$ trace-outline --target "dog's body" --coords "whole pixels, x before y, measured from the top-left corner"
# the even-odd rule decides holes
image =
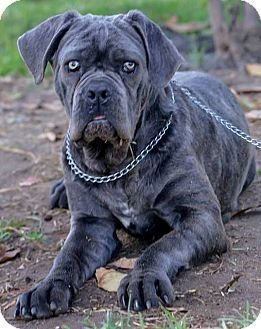
[[[42,318],[67,311],[70,301],[83,283],[92,276],[97,267],[104,266],[119,249],[120,243],[116,235],[116,227],[119,222],[131,233],[141,236],[163,235],[146,250],[138,260],[133,271],[122,281],[118,293],[119,305],[126,310],[128,303],[132,309],[137,310],[158,306],[158,298],[168,305],[173,303],[173,290],[171,282],[179,271],[206,259],[208,255],[225,252],[228,245],[222,221],[226,222],[237,209],[238,196],[251,182],[255,175],[254,149],[237,137],[195,105],[190,98],[185,95],[180,86],[186,87],[202,102],[234,125],[247,132],[248,128],[243,113],[234,97],[224,84],[206,74],[194,72],[186,73],[176,73],[172,82],[172,77],[182,60],[175,48],[162,34],[157,26],[140,13],[136,11],[112,17],[80,16],[75,13],[69,13],[52,18],[23,36],[19,42],[20,51],[38,83],[42,80],[47,61],[51,61],[55,74],[56,90],[64,105],[70,121],[70,134],[69,149],[75,162],[81,170],[93,176],[106,176],[124,169],[159,133],[173,114],[171,123],[155,146],[137,166],[121,178],[102,184],[86,182],[73,171],[67,159],[65,146],[63,150],[64,179],[57,183],[52,191],[51,206],[67,206],[67,197],[72,216],[70,233],[47,278],[31,291],[20,296],[17,303],[16,316]],[[37,44],[39,50],[32,50],[33,41]],[[37,41],[41,35],[45,35],[46,40]]]

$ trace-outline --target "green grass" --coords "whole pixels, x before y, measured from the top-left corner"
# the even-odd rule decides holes
[[[13,219],[15,220],[3,221],[0,225],[0,243],[9,240],[14,234],[18,234],[19,233],[19,229],[25,226],[25,225],[24,221],[17,220]]]
[[[30,230],[26,228],[26,224],[24,220],[18,220],[12,219],[14,220],[4,221],[0,224],[0,243],[3,242],[8,241],[11,237],[18,236],[26,240],[35,241],[41,241],[44,239],[44,235],[40,232],[35,230]]]
[[[146,327],[157,329],[186,329],[190,328],[189,321],[184,318],[178,319],[176,317],[172,312],[162,307],[162,314],[159,322],[159,317],[158,319],[159,325],[153,324],[150,320],[149,327],[146,321],[146,315],[142,313],[137,314],[129,312],[125,313],[113,312],[109,310],[106,314],[103,324],[98,327],[87,317],[81,322],[85,329],[130,329],[138,327],[138,328],[143,329],[148,328]],[[220,326],[214,328],[217,329],[241,329],[247,327],[253,323],[257,318],[259,309],[253,307],[247,302],[244,310],[241,312],[237,310],[231,310],[236,316],[230,316],[225,318],[219,319]],[[62,329],[71,329],[70,326],[64,325],[63,324]]]
[[[94,14],[103,14],[108,15],[122,12],[126,12],[131,9],[137,9],[141,10],[152,19],[160,24],[173,15],[178,16],[180,22],[193,21],[191,20],[203,21],[207,19],[207,0],[161,0],[115,0],[111,1],[101,0],[54,0],[22,0],[11,5],[3,15],[0,21],[0,75],[11,74],[25,74],[27,71],[18,53],[16,45],[16,41],[19,36],[27,30],[35,26],[42,21],[51,16],[74,8],[83,14],[90,12]]]
[[[28,232],[27,232],[23,234],[23,238],[26,240],[35,241],[39,241],[43,240],[44,236],[41,232],[37,231],[30,231]]]
[[[258,314],[258,310],[255,308],[251,307],[249,303],[247,302],[244,310],[241,312],[237,310],[234,310],[235,316],[232,316],[220,319],[221,324],[221,328],[224,329],[239,329],[247,327],[251,325],[257,318]]]
[[[132,324],[135,320],[135,324],[138,324],[140,329],[144,329],[147,328],[148,324],[146,324],[146,317],[142,313],[134,314],[129,312],[122,314],[117,312],[107,311],[106,317],[102,326],[98,328],[94,323],[87,318],[82,322],[86,329],[132,329],[135,327],[137,327]],[[173,313],[162,307],[162,315],[160,321],[160,325],[155,324],[153,327],[155,329],[188,329],[187,323],[184,318],[182,319],[177,319]],[[62,329],[70,329],[68,326],[64,325]]]

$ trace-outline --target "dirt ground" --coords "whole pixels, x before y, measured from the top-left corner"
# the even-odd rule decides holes
[[[62,210],[48,210],[48,193],[53,182],[61,176],[60,161],[60,152],[63,135],[66,130],[66,120],[62,107],[53,90],[51,81],[47,80],[42,86],[36,87],[31,80],[22,78],[16,79],[7,77],[0,79],[0,227],[9,227],[7,239],[0,242],[6,249],[20,250],[18,257],[0,265],[0,301],[1,309],[6,319],[18,328],[49,329],[63,329],[65,324],[72,329],[84,329],[84,321],[89,315],[93,322],[100,323],[104,317],[107,309],[117,310],[116,295],[99,289],[95,279],[90,280],[81,290],[74,303],[70,313],[49,320],[27,322],[13,320],[15,301],[19,294],[29,289],[46,275],[51,264],[69,230],[69,212]],[[179,318],[184,316],[193,328],[217,327],[219,318],[235,315],[234,308],[243,312],[248,301],[257,314],[261,307],[261,228],[260,224],[261,212],[261,184],[260,180],[261,152],[257,151],[258,172],[255,184],[246,192],[241,201],[241,209],[252,208],[248,211],[240,213],[225,226],[231,243],[231,250],[219,258],[214,257],[204,264],[189,271],[182,273],[175,284],[177,299],[172,310]],[[257,91],[261,79],[249,77],[245,74],[229,70],[214,72],[236,91],[247,114],[254,110],[261,110],[260,95]],[[130,257],[138,256],[144,247],[145,243],[127,235],[123,232],[118,232],[125,245],[118,258],[123,256]],[[261,117],[254,117],[249,121],[252,135],[261,140]],[[144,312],[147,319],[155,323],[160,320],[160,311]],[[251,92],[250,85],[255,92]]]

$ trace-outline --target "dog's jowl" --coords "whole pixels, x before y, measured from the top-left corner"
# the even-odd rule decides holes
[[[167,306],[174,303],[173,283],[178,272],[206,259],[209,255],[226,251],[229,246],[223,225],[237,209],[237,201],[240,194],[252,181],[255,175],[254,148],[225,128],[197,107],[180,87],[185,87],[204,104],[242,130],[248,132],[247,124],[243,113],[231,92],[223,83],[206,74],[195,72],[176,73],[182,62],[182,58],[173,44],[164,36],[159,27],[137,10],[124,14],[109,16],[80,15],[76,12],[68,12],[51,18],[21,36],[18,41],[19,51],[37,83],[43,80],[47,62],[51,64],[54,74],[56,91],[65,109],[69,124],[62,153],[64,177],[52,188],[50,207],[69,207],[71,214],[71,227],[70,232],[47,277],[31,290],[18,297],[15,315],[26,319],[49,317],[67,311],[77,291],[94,273],[97,268],[106,265],[122,246],[116,235],[116,228],[120,225],[133,234],[141,236],[162,232],[161,236],[144,251],[137,261],[133,270],[122,280],[118,292],[118,303],[125,310],[129,304],[131,309],[137,311],[159,306],[160,301]]]

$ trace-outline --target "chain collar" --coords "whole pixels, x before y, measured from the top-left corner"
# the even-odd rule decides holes
[[[171,114],[165,125],[152,141],[139,153],[137,157],[132,160],[125,168],[110,175],[106,176],[93,176],[83,172],[76,163],[73,158],[70,149],[70,131],[67,132],[65,141],[66,151],[66,157],[69,165],[74,175],[87,182],[98,183],[98,184],[111,182],[116,180],[126,175],[136,167],[148,154],[158,143],[162,138],[165,134],[169,127],[172,121],[172,114]],[[172,101],[175,105],[175,100],[173,91],[170,86]]]

